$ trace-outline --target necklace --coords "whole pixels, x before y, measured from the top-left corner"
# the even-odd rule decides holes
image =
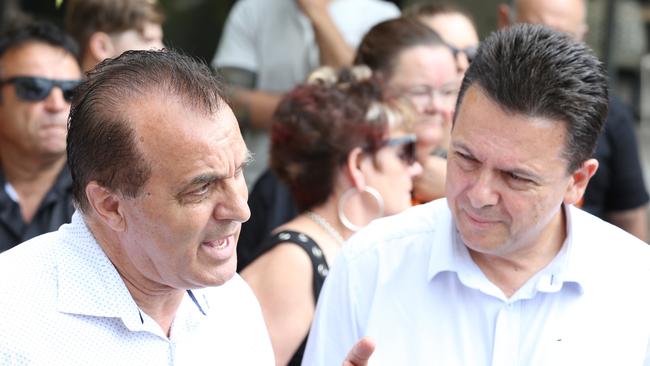
[[[306,211],[306,215],[324,230],[342,246],[345,242],[343,236],[326,220],[321,216],[317,214],[312,211]]]

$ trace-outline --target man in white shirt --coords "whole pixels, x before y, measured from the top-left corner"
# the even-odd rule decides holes
[[[572,206],[580,199],[599,164],[592,155],[607,112],[607,83],[601,64],[585,45],[540,25],[518,25],[494,34],[483,42],[464,79],[459,98],[448,161],[447,198],[413,208],[399,215],[376,221],[350,240],[329,274],[319,300],[304,359],[304,365],[336,365],[357,338],[368,335],[374,338],[378,348],[369,363],[374,365],[423,364],[456,365],[650,365],[650,289],[650,247],[629,234]]]
[[[67,150],[76,211],[70,223],[0,254],[0,365],[274,365],[274,356],[258,302],[247,284],[236,274],[236,244],[242,222],[251,215],[246,203],[247,190],[241,170],[250,158],[233,113],[224,101],[222,85],[206,65],[171,51],[131,51],[99,65],[79,87],[72,102],[67,139]],[[364,339],[351,350],[345,365],[364,366],[372,350],[372,343]]]
[[[246,204],[247,190],[241,171],[249,156],[233,113],[223,100],[222,87],[208,67],[173,52],[133,51],[98,66],[79,87],[72,103],[67,140],[68,162],[73,180],[73,194],[77,210],[71,223],[52,233],[42,235],[0,255],[0,364],[106,365],[187,365],[220,364],[273,365],[274,358],[257,299],[235,271],[236,261],[235,248],[241,224],[251,215]]]
[[[231,87],[231,98],[234,111],[239,121],[247,145],[254,155],[254,159],[244,173],[250,189],[261,173],[267,168],[269,147],[268,134],[272,115],[283,94],[305,79],[310,72],[322,65],[337,67],[350,65],[354,56],[354,51],[365,33],[374,25],[384,20],[399,16],[399,9],[393,4],[384,0],[239,0],[234,6],[227,19],[219,46],[212,62],[214,68],[219,70]]]

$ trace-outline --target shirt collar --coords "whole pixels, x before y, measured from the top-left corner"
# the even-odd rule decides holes
[[[57,254],[58,290],[58,310],[65,313],[104,317],[121,318],[127,328],[132,331],[143,330],[143,319],[138,307],[116,269],[97,242],[85,223],[81,214],[77,211],[73,215],[71,224],[65,225],[59,231],[64,239],[64,241]],[[206,315],[209,307],[206,297],[201,290],[191,290],[186,292],[184,301],[188,300],[192,305],[188,307],[194,309],[196,313]]]
[[[445,225],[440,225],[440,229],[434,231],[431,254],[429,259],[428,280],[432,280],[438,274],[446,271],[455,272],[467,286],[474,284],[477,288],[485,279],[479,267],[474,263],[455,226],[449,208],[444,209],[433,214],[445,221]],[[560,290],[565,283],[575,283],[582,294],[586,283],[585,259],[584,246],[577,246],[573,243],[584,241],[581,235],[576,239],[575,217],[577,209],[572,206],[562,205],[566,219],[566,229],[567,235],[560,251],[548,265],[529,280],[537,282],[535,286],[537,291],[548,292],[554,292]]]

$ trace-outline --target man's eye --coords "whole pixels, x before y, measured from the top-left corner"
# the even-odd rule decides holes
[[[189,193],[192,196],[202,196],[208,193],[210,187],[210,183],[206,183],[199,188]]]

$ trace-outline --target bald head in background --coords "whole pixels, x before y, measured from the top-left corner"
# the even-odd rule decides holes
[[[586,2],[583,0],[513,0],[506,4],[500,4],[498,10],[498,24],[500,28],[516,23],[529,23],[546,25],[554,29],[571,34],[576,40],[583,41],[588,29],[586,20],[587,12]]]

